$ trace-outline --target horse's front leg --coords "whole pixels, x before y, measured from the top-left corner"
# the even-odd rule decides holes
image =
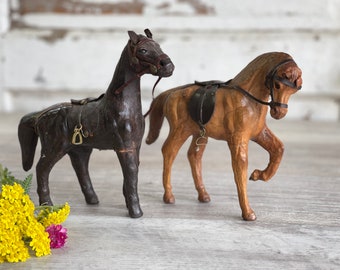
[[[92,148],[79,147],[75,146],[68,154],[71,160],[72,165],[75,171],[82,191],[85,197],[86,202],[89,204],[98,204],[99,202],[98,198],[93,188],[88,169],[89,159],[92,152]]]
[[[188,158],[191,168],[193,179],[194,179],[195,187],[198,193],[198,200],[201,202],[210,202],[210,197],[208,193],[205,188],[202,177],[202,158],[207,142],[208,142],[208,138],[201,138],[198,136],[193,136],[193,138],[187,154]]]
[[[233,169],[235,182],[237,187],[239,202],[242,212],[242,216],[244,220],[248,221],[252,221],[256,220],[256,216],[254,212],[251,208],[248,201],[247,188],[247,184],[248,178],[247,180],[248,158],[248,142],[240,140],[232,140],[234,141],[228,142],[231,153],[232,163],[232,167]]]
[[[269,163],[264,170],[257,170],[259,169],[254,170],[250,177],[250,180],[261,180],[268,181],[273,177],[277,170],[280,164],[284,151],[284,147],[283,143],[279,140],[266,125],[261,132],[257,137],[252,140],[257,143],[261,146],[268,151],[270,157],[269,159]]]
[[[139,159],[139,150],[135,148],[128,148],[117,150],[117,155],[121,165],[124,179],[123,188],[123,193],[125,197],[126,205],[128,209],[130,217],[135,218],[142,217],[143,213],[140,207],[138,193],[138,181]]]

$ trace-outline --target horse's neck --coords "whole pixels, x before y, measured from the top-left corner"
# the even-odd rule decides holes
[[[264,72],[257,72],[259,71],[253,73],[250,77],[249,74],[238,74],[233,80],[233,82],[237,85],[238,85],[255,97],[261,100],[266,101],[269,99],[269,91],[265,85],[265,79],[266,73]]]
[[[111,82],[106,92],[106,98],[110,99],[125,98],[131,99],[131,98],[139,96],[140,88],[140,78],[132,68],[129,62],[126,46],[123,51],[119,61],[117,65]]]

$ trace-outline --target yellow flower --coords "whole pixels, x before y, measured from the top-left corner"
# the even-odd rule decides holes
[[[45,229],[42,224],[41,224],[35,220],[35,221],[30,222],[26,232],[27,236],[31,238],[30,245],[35,252],[36,256],[38,257],[50,254],[50,242],[49,235],[45,230]]]
[[[0,195],[0,263],[5,261],[12,262],[25,261],[30,256],[24,240],[29,238],[32,249],[38,257],[50,254],[50,243],[49,234],[45,230],[44,226],[37,221],[34,215],[34,205],[27,194],[24,194],[24,190],[19,184],[15,183],[12,185],[2,185],[2,192]]]
[[[22,199],[21,198],[24,193],[22,186],[16,183],[13,184],[15,185],[3,185],[2,188],[2,192],[1,194],[2,198],[6,199],[7,200],[11,203],[14,203],[14,201],[18,200]]]
[[[40,211],[37,218],[40,223],[46,228],[51,225],[54,224],[60,224],[64,222],[67,218],[70,212],[70,207],[68,203],[66,202],[63,206],[59,207],[47,207]],[[56,210],[54,209],[57,208]]]
[[[0,253],[1,257],[0,261],[4,261],[5,260],[9,262],[27,261],[25,260],[30,257],[29,256],[28,250],[25,244],[22,240],[22,236],[21,232],[19,228],[15,226],[14,226],[10,229],[6,229],[0,228],[0,240],[1,244]]]

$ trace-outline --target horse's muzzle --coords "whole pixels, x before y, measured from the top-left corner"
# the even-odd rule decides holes
[[[287,114],[288,110],[288,108],[280,107],[276,106],[272,106],[270,110],[270,114],[273,118],[278,120],[282,118]]]
[[[170,58],[168,57],[161,59],[158,65],[158,67],[156,75],[160,76],[161,77],[170,77],[173,73],[175,67]]]

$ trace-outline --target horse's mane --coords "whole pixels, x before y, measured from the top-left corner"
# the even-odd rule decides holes
[[[233,81],[237,84],[246,84],[259,77],[259,75],[264,82],[266,76],[277,64],[286,59],[290,59],[292,58],[289,54],[281,52],[268,52],[270,53],[265,53],[257,57],[253,60],[234,77]],[[293,79],[296,80],[297,77]],[[299,74],[294,75],[297,76]]]

